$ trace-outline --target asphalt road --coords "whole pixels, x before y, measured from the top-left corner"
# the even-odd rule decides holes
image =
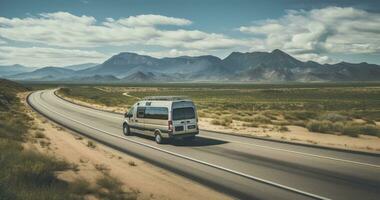
[[[54,94],[54,90],[44,90],[32,93],[28,99],[29,104],[36,110],[51,119],[60,124],[114,148],[147,161],[153,164],[189,178],[238,199],[374,199],[380,199],[380,157],[376,156],[360,154],[261,140],[202,131],[194,142],[177,142],[173,144],[157,145],[153,139],[140,136],[123,136],[122,131],[123,116],[76,105],[61,99]]]

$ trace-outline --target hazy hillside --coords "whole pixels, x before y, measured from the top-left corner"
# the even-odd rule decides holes
[[[79,70],[83,70],[88,68],[93,67],[99,64],[97,63],[85,63],[83,64],[74,65],[66,66],[64,68],[73,70],[77,71]]]
[[[62,79],[66,77],[73,76],[75,75],[74,70],[57,67],[44,67],[31,72],[22,73],[11,76],[9,76],[9,78],[19,80],[57,80]]]
[[[101,64],[88,63],[80,65],[67,66],[63,68],[53,67],[47,67],[36,70],[32,72],[26,72],[14,75],[8,76],[8,78],[19,80],[65,81],[88,82],[162,82],[211,81],[258,82],[285,82],[289,81],[304,82],[317,81],[321,82],[330,81],[380,81],[380,65],[364,63],[355,64],[343,62],[335,64],[321,64],[311,61],[303,62],[277,49],[271,52],[251,52],[245,53],[237,52],[233,52],[223,60],[217,57],[209,55],[193,57],[188,56],[184,56],[169,58],[156,58],[149,56],[126,52],[120,53],[113,56]]]
[[[0,66],[0,77],[3,77],[13,75],[20,73],[29,72],[33,71],[37,68],[27,67],[21,65],[15,64],[17,65]]]

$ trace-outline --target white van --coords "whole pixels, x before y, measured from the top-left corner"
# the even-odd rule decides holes
[[[142,134],[150,136],[154,136],[156,142],[160,144],[173,138],[190,139],[194,139],[199,132],[198,123],[197,125],[198,119],[195,105],[192,101],[183,97],[167,96],[156,96],[152,97],[146,97],[140,101],[136,102],[125,115],[125,119],[123,125],[123,131],[124,135],[130,135],[134,133]]]

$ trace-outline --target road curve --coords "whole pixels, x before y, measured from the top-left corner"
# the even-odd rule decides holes
[[[229,195],[233,198],[246,199],[380,199],[380,157],[376,156],[360,154],[296,145],[267,141],[202,131],[197,139],[192,142],[158,145],[151,139],[139,136],[123,136],[121,127],[123,119],[122,115],[97,110],[73,104],[61,99],[54,94],[54,90],[44,90],[33,92],[28,98],[28,103],[37,111],[54,121],[60,124],[114,148],[191,179]]]

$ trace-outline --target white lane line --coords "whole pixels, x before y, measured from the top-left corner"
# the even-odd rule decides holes
[[[291,153],[293,153],[305,156],[309,156],[318,158],[322,159],[326,159],[343,162],[373,167],[378,168],[380,168],[380,165],[373,164],[369,163],[355,161],[343,159],[332,157],[319,155],[290,150],[280,148],[276,148],[263,145],[261,145],[250,143],[242,142],[234,140],[218,138],[210,136],[206,136],[202,135],[202,137],[230,142],[238,143],[253,146],[264,148],[272,150],[281,151]],[[93,110],[95,109],[85,107],[71,103],[72,104],[83,110],[85,110],[84,108],[96,114],[99,114],[104,116],[111,117],[118,119],[122,119],[123,118],[118,118],[113,116],[103,115],[103,111],[97,110]],[[52,91],[53,96],[61,100],[62,101],[66,101],[56,96]],[[65,102],[68,103],[70,102]]]
[[[125,137],[102,130],[87,124],[71,118],[71,117],[65,115],[50,109],[37,101],[34,99],[39,105],[43,107],[47,110],[61,116],[62,117],[82,125],[114,137],[129,141],[133,143],[137,144],[153,149],[172,155],[191,161],[211,167],[237,175],[253,180],[260,182],[293,192],[303,195],[318,199],[325,200],[329,200],[329,198],[310,193],[305,191],[287,186],[271,181],[247,174],[234,170],[217,165],[200,160],[176,153],[157,147],[148,144],[133,140],[129,138]]]
[[[94,113],[107,117],[109,117],[117,119],[123,119],[123,117],[122,116],[118,117],[115,117],[115,115],[120,115],[122,114],[117,114],[109,113],[102,111],[91,108],[90,108],[83,106],[78,105],[67,100],[62,99],[56,95],[54,93],[55,90],[51,90],[47,91],[52,94],[49,94],[54,97],[60,101],[61,102],[65,102],[60,104],[71,104],[80,109],[85,111],[89,111],[93,113]]]
[[[223,139],[210,136],[203,136],[202,134],[202,137],[204,137],[212,139],[223,140],[229,142],[238,143],[246,145],[254,146],[268,149],[272,150],[281,151],[298,154],[306,156],[314,157],[323,159],[327,159],[337,161],[355,164],[359,165],[363,165],[378,168],[380,168],[380,165],[373,164],[355,161],[342,159],[333,157],[325,156],[301,152],[290,150],[279,148],[272,147],[261,145],[251,143],[247,143],[233,140],[228,140],[230,139],[225,140]]]

